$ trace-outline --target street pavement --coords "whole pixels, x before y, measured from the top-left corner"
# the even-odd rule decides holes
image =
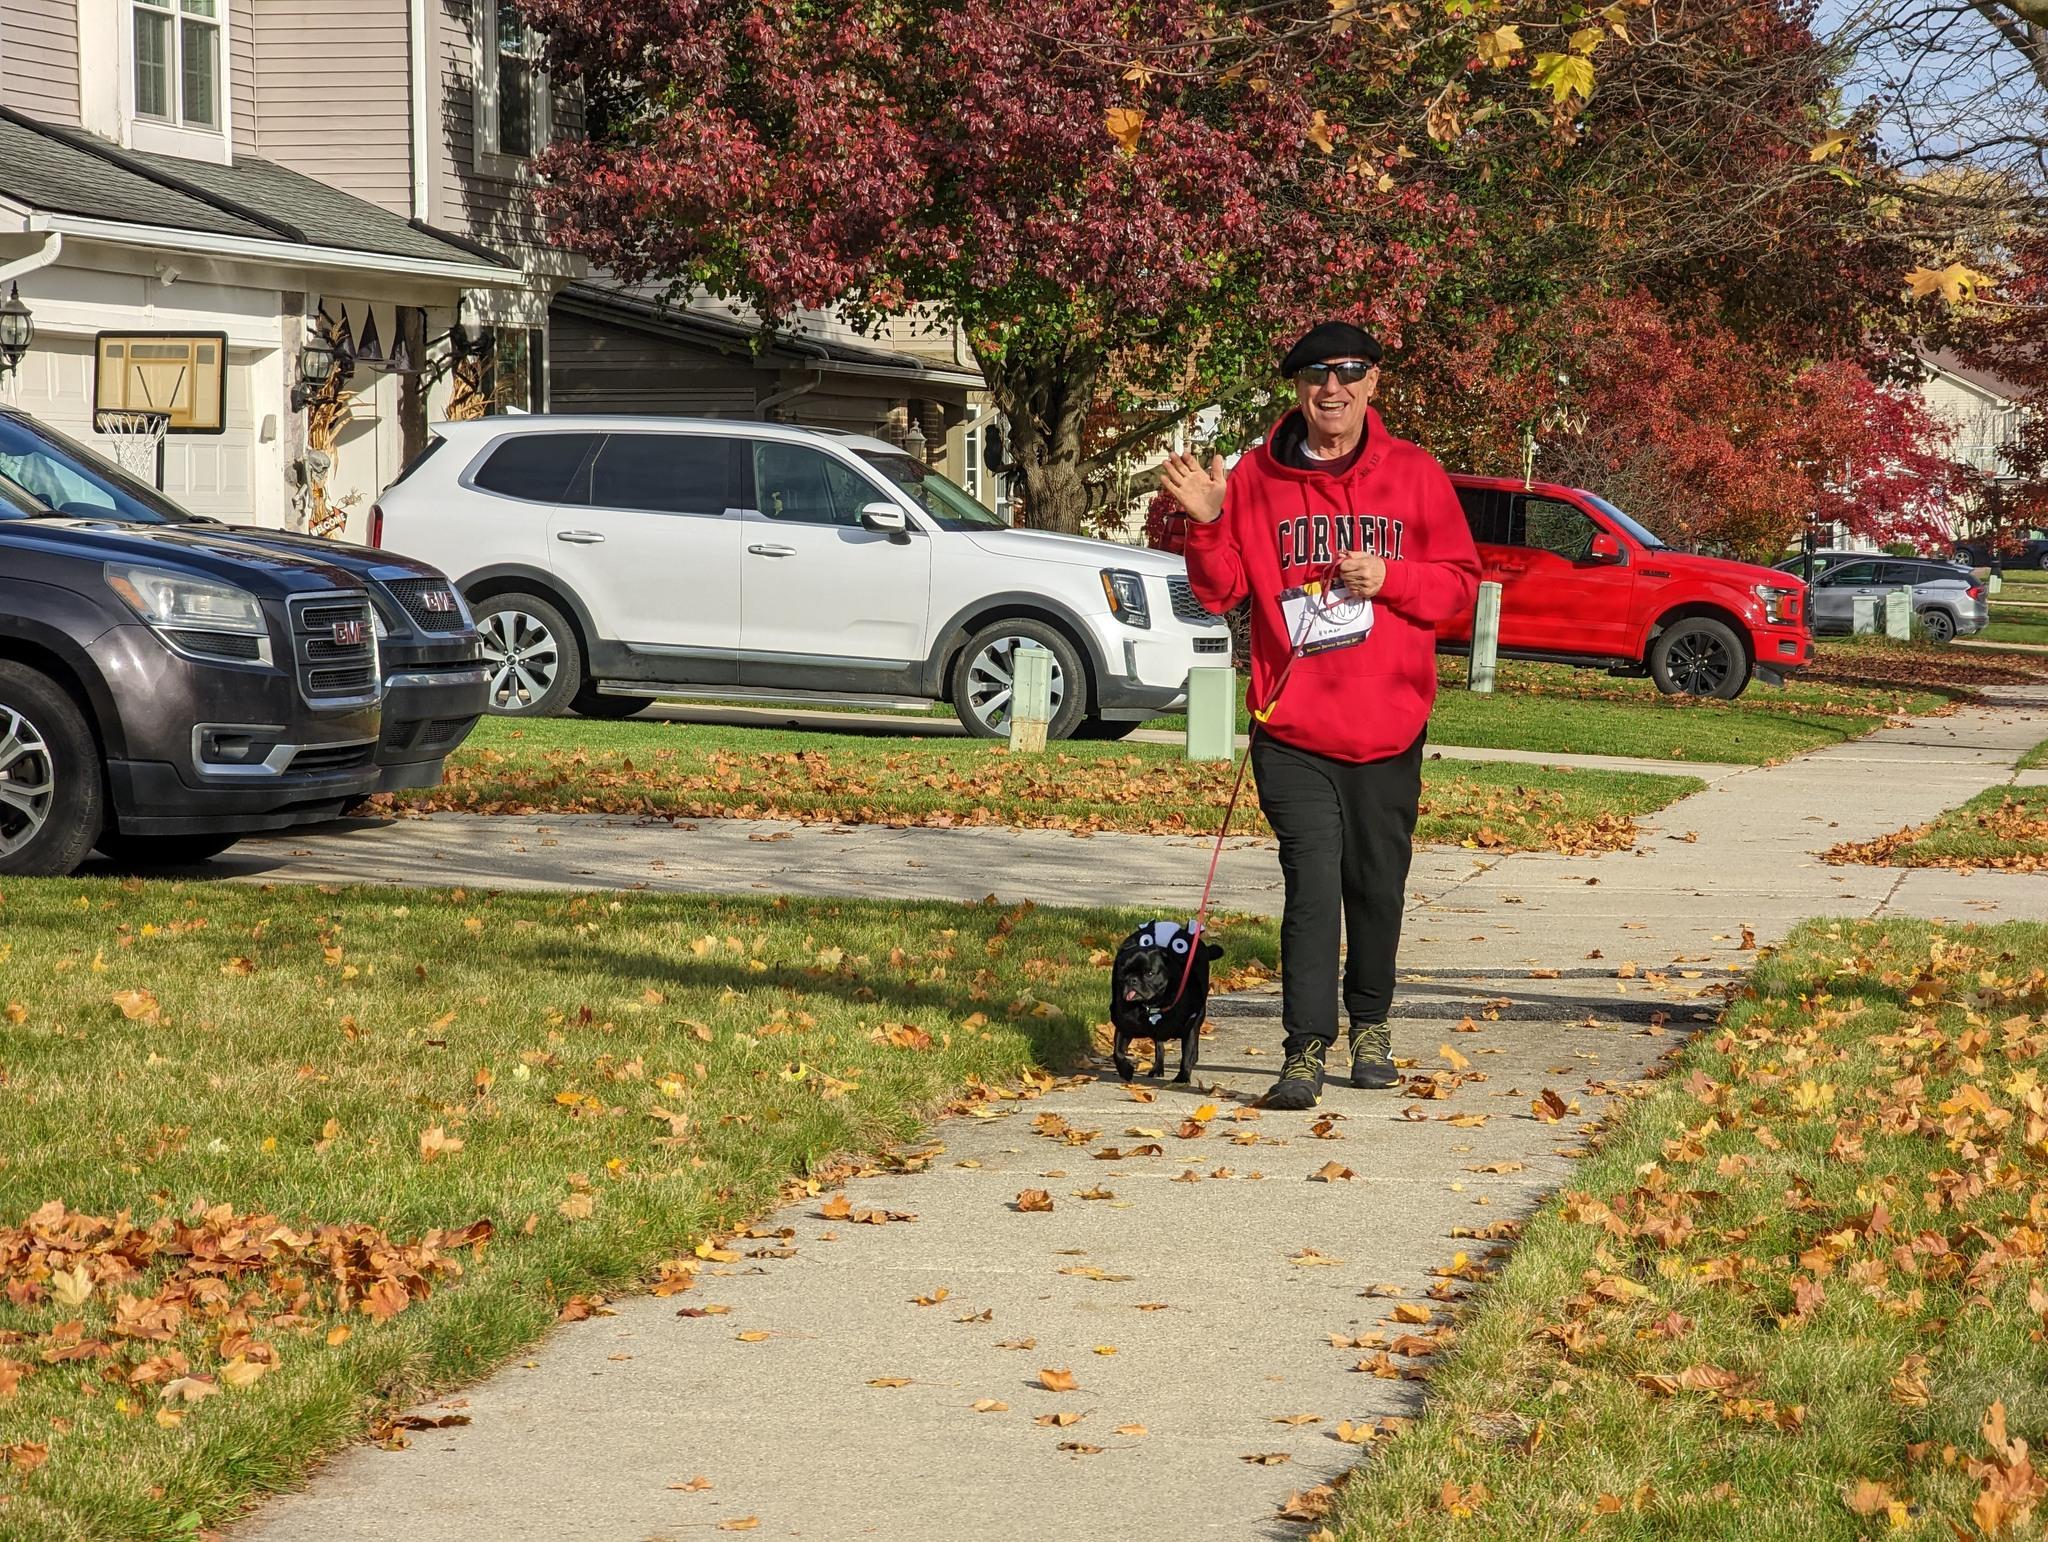
[[[916,1215],[882,1227],[829,1221],[811,1200],[763,1219],[794,1236],[704,1273],[685,1297],[618,1301],[615,1314],[560,1329],[528,1359],[420,1411],[461,1410],[469,1425],[419,1432],[405,1451],[357,1447],[229,1532],[239,1542],[445,1537],[681,1539],[752,1518],[760,1535],[830,1539],[1191,1539],[1301,1536],[1276,1513],[1289,1494],[1346,1471],[1360,1450],[1333,1437],[1338,1421],[1414,1412],[1419,1384],[1355,1369],[1400,1333],[1428,1334],[1462,1281],[1442,1273],[1499,1245],[1476,1232],[1522,1215],[1563,1182],[1589,1125],[1714,1011],[1756,953],[1802,917],[1907,914],[1966,920],[2048,919],[2048,884],[2033,876],[1827,867],[1816,852],[1921,821],[2013,776],[2015,759],[2048,732],[2048,695],[2012,690],[1995,706],[1915,722],[1781,765],[1732,773],[1652,819],[1633,852],[1593,856],[1418,852],[1402,962],[1395,1051],[1419,1072],[1452,1071],[1445,1098],[1331,1087],[1313,1115],[1249,1109],[1277,1067],[1278,997],[1268,990],[1215,999],[1196,1084],[1136,1102],[1112,1080],[1084,1080],[935,1125],[929,1165],[849,1182],[851,1205]],[[1199,890],[1202,842],[1050,833],[438,818],[332,837],[247,842],[231,858],[243,878],[715,889],[1127,903],[1184,913]],[[1246,841],[1225,856],[1220,904],[1272,913],[1280,901],[1270,848]],[[1074,1145],[1035,1123],[1049,1113],[1092,1138]],[[1556,1124],[1531,1112],[1546,1089],[1568,1106]],[[1050,1213],[1012,1208],[1024,1188],[1047,1190]],[[1397,1302],[1432,1311],[1429,1325],[1392,1322]],[[1076,1390],[1047,1391],[1040,1371],[1071,1371]],[[678,1316],[714,1302],[728,1315]]]

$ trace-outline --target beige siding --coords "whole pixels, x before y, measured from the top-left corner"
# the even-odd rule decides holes
[[[0,102],[40,120],[72,126],[80,124],[80,93],[77,0],[8,0],[0,10]]]
[[[233,131],[233,153],[237,156],[261,154],[258,121],[255,65],[256,61],[254,0],[229,0],[229,27],[230,107]]]
[[[440,106],[433,177],[433,222],[515,256],[520,249],[545,246],[543,228],[533,209],[529,190],[516,180],[483,175],[476,171],[473,18],[477,10],[474,0],[438,0],[441,22],[438,65]],[[564,106],[562,94],[555,97],[557,134],[562,131],[565,117],[580,126],[580,105]]]
[[[256,123],[263,156],[403,216],[411,213],[409,86],[406,0],[354,0],[342,7],[325,0],[261,0],[254,26]]]

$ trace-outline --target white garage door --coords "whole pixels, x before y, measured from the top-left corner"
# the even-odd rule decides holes
[[[253,518],[252,475],[255,436],[250,386],[252,351],[230,350],[225,431],[219,434],[174,434],[166,437],[164,489],[191,512],[243,523]],[[39,335],[13,381],[8,402],[112,457],[112,443],[92,429],[93,346],[90,339]]]

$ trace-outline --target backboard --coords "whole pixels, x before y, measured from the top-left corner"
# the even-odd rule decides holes
[[[169,414],[168,433],[217,434],[225,430],[227,340],[224,333],[169,333],[101,332],[95,337],[95,411],[154,412]]]

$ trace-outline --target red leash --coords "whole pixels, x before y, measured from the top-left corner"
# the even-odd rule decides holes
[[[1277,706],[1296,662],[1304,656],[1303,646],[1317,616],[1316,606],[1305,606],[1303,620],[1288,657],[1264,706],[1253,712],[1246,750],[1240,760],[1212,853],[1201,899],[1190,927],[1190,946],[1177,990],[1162,1012],[1171,1009],[1184,994],[1200,947],[1218,865],[1249,766],[1252,743]],[[1333,560],[1323,570],[1319,581],[1325,593],[1337,583],[1337,563]]]

